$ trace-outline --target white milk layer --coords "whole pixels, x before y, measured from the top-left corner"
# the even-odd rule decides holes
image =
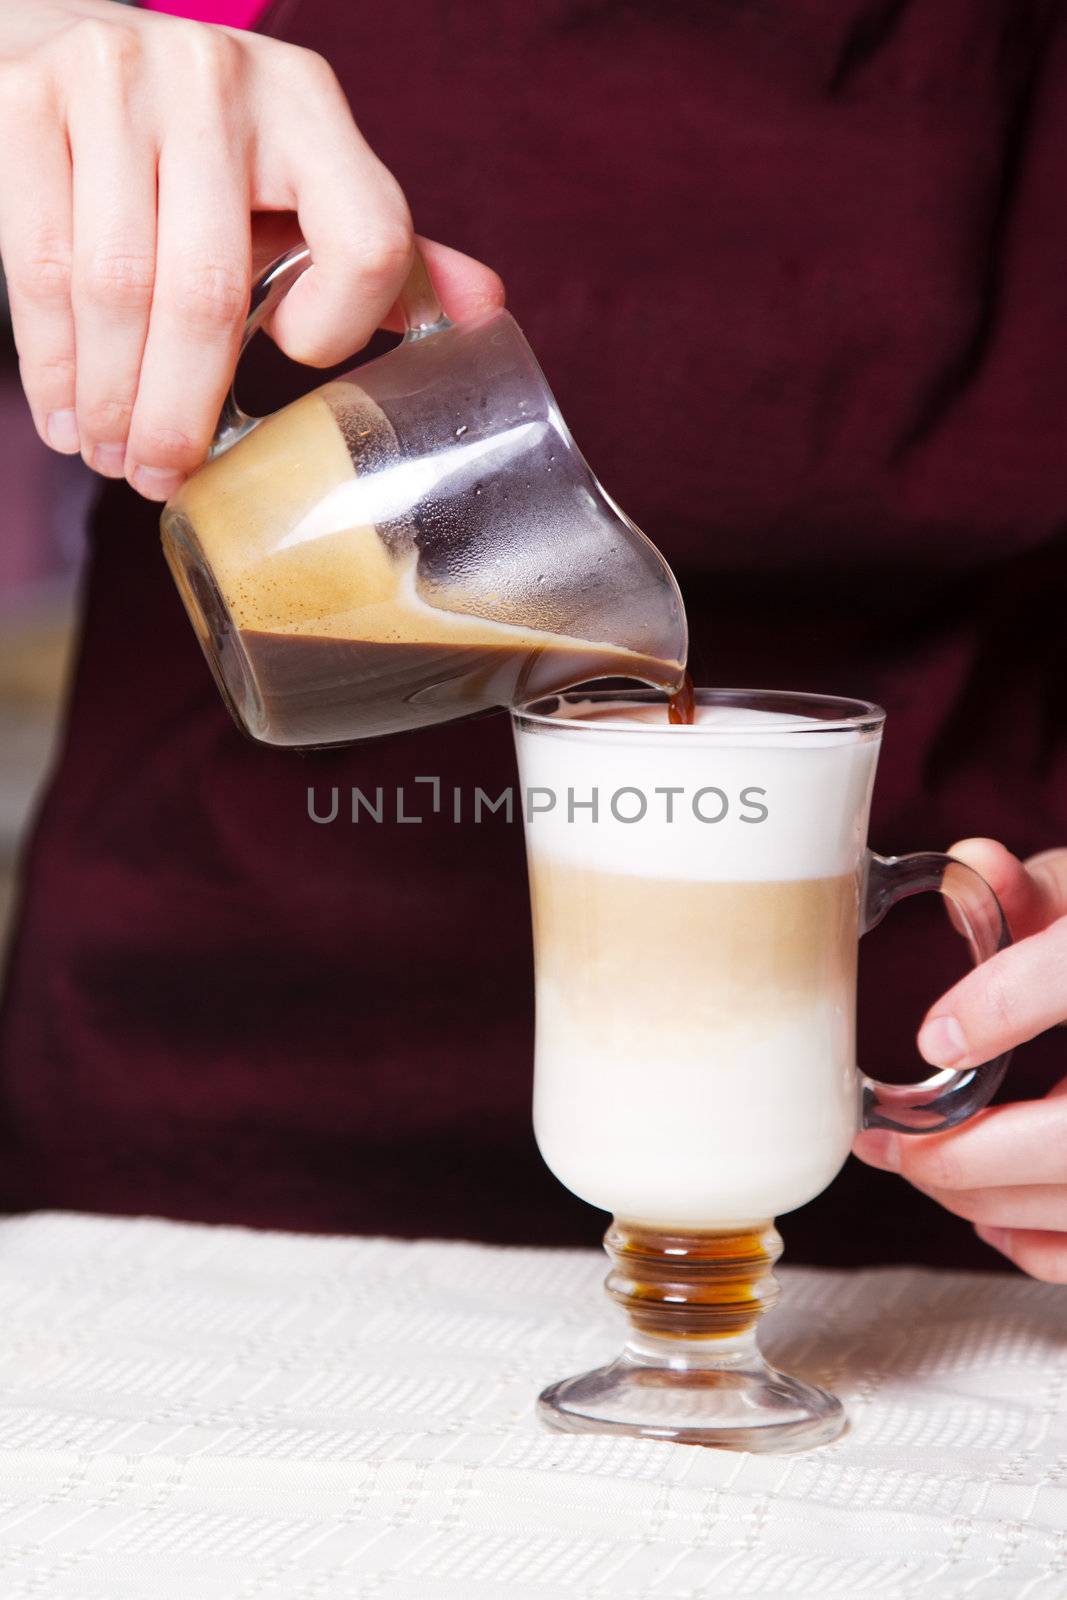
[[[706,983],[706,944],[694,946],[681,919],[663,951],[648,950],[641,968],[657,964],[680,979],[681,1001],[667,1012],[643,1000],[623,970],[604,972],[597,963],[623,964],[602,921],[590,913],[589,926],[599,930],[578,959],[549,959],[553,930],[543,914],[552,897],[542,895],[537,957],[537,1021],[534,1122],[541,1154],[557,1177],[581,1198],[627,1220],[665,1227],[716,1228],[760,1222],[806,1203],[830,1183],[846,1159],[858,1116],[859,1088],[854,1045],[855,959],[827,966],[826,981],[769,996],[766,985]],[[878,742],[877,734],[821,729],[817,721],[711,708],[693,728],[666,729],[624,717],[586,727],[568,722],[516,730],[521,783],[556,795],[553,807],[526,813],[530,876],[559,867],[582,871],[583,894],[596,895],[599,873],[617,916],[621,875],[670,882],[746,885],[850,876],[858,896]],[[650,803],[641,821],[619,821],[609,799],[622,788],[640,789]],[[671,821],[652,808],[653,795],[666,787],[677,788]],[[595,788],[599,796],[598,813],[567,807],[568,791],[587,801]],[[707,794],[694,811],[691,797],[702,789],[717,789],[728,801],[720,821],[721,801]],[[762,898],[768,942],[775,938],[773,903]]]
[[[563,719],[518,728],[516,739],[529,849],[580,865],[657,877],[750,881],[833,876],[855,870],[862,857],[879,740],[877,734],[827,730],[816,720],[732,708],[699,708],[697,725],[686,728],[668,728],[662,705],[644,711],[656,722],[642,722],[631,707],[612,719],[600,713],[591,725]]]
[[[575,1012],[569,996],[553,985],[538,984],[533,1128],[543,1159],[558,1179],[577,1196],[617,1217],[663,1228],[745,1227],[787,1213],[819,1195],[843,1167],[859,1120],[859,1083],[854,1061],[854,983],[828,988],[820,1000],[768,1025],[749,1015],[702,1032],[686,1027],[652,1033],[625,1003],[625,975],[621,975],[619,1009],[601,1026]]]

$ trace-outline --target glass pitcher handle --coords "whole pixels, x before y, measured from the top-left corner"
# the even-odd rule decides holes
[[[311,262],[310,249],[305,243],[293,248],[270,264],[254,282],[238,355],[238,361],[251,339],[288,291]],[[406,322],[405,342],[409,342],[452,326],[450,319],[444,314],[421,253],[417,249],[398,301]],[[262,419],[249,416],[241,409],[232,385],[221,411],[209,454],[210,459],[222,454],[253,428]]]
[[[950,856],[936,852],[886,858],[869,851],[861,931],[865,933],[878,924],[893,905],[903,898],[925,891],[937,891],[948,900],[969,943],[976,966],[1012,943],[999,900],[987,882],[972,868]],[[892,1085],[862,1077],[862,1127],[909,1133],[934,1133],[957,1125],[987,1105],[1003,1079],[1011,1055],[1010,1050],[981,1065],[960,1070],[944,1068],[916,1085]]]

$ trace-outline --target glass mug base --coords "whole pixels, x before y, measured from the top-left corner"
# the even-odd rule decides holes
[[[758,1453],[784,1453],[808,1449],[834,1440],[846,1426],[843,1406],[833,1395],[769,1368],[753,1344],[747,1351],[699,1367],[689,1364],[679,1367],[672,1356],[655,1362],[649,1354],[628,1349],[612,1364],[549,1386],[538,1398],[538,1415],[553,1429],[570,1433],[601,1432]]]
[[[771,1222],[743,1231],[666,1232],[615,1220],[604,1238],[612,1266],[605,1288],[630,1318],[631,1332],[621,1356],[608,1365],[551,1385],[539,1396],[538,1414],[549,1427],[564,1432],[603,1432],[762,1453],[786,1453],[830,1442],[845,1428],[845,1410],[833,1395],[771,1369],[756,1346],[756,1323],[778,1296],[772,1269],[781,1252],[781,1241]]]

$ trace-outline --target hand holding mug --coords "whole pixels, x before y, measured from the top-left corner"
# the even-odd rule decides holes
[[[1067,1283],[1067,1077],[1042,1100],[987,1108],[966,1124],[935,1136],[903,1138],[880,1130],[862,1132],[854,1143],[855,1154],[872,1165],[899,1173],[952,1212],[974,1223],[977,1234],[1034,1278]],[[933,1005],[917,1037],[921,1053],[934,1067],[967,1068],[1022,1043],[1067,1017],[1067,849],[1049,850],[1023,863],[993,840],[971,839],[953,846],[950,853],[974,867],[996,891],[1016,942],[973,970]]]

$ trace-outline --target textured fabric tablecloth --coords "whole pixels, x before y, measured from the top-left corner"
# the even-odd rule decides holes
[[[543,1383],[615,1354],[621,1328],[599,1288],[606,1264],[598,1254],[382,1240],[326,1239],[61,1214],[39,1214],[0,1222],[0,1594],[7,1600],[582,1600],[694,1600],[707,1596],[881,1596],[981,1600],[1058,1600],[1067,1596],[1067,1292],[1014,1277],[883,1270],[852,1274],[782,1269],[783,1301],[766,1320],[766,1350],[788,1370],[829,1385],[846,1401],[852,1426],[837,1444],[794,1457],[762,1458],[658,1443],[551,1435],[535,1419],[531,1402]]]

